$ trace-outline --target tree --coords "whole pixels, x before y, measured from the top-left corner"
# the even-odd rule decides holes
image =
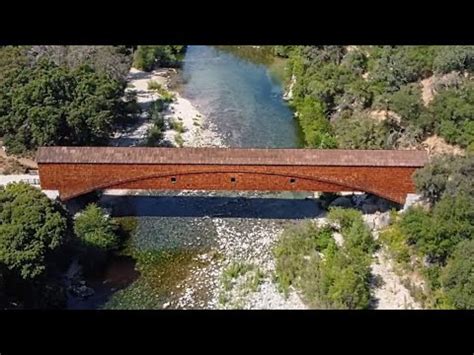
[[[113,130],[113,124],[120,119],[125,103],[121,99],[124,87],[122,83],[109,78],[106,74],[99,74],[90,67],[85,65],[72,69],[68,69],[43,60],[31,68],[25,67],[16,70],[15,75],[11,74],[0,86],[0,134],[5,134],[5,144],[8,150],[13,153],[22,153],[32,150],[41,145],[100,145],[106,143]]]
[[[474,309],[474,240],[467,241],[463,241],[457,245],[453,254],[450,258],[444,270],[443,270],[441,278],[443,287],[448,299],[453,306],[458,309]]]
[[[107,251],[113,250],[117,248],[119,244],[119,239],[117,235],[118,226],[106,215],[102,209],[95,204],[89,204],[76,218],[74,222],[74,230],[77,236],[85,247]]]
[[[417,170],[414,175],[414,179],[417,192],[434,204],[442,198],[445,193],[454,197],[463,194],[474,196],[474,183],[472,180],[472,175],[474,171],[474,156],[470,155],[463,157],[457,156],[443,155],[435,158],[428,164],[422,168]]]
[[[41,191],[29,185],[22,183],[13,183],[0,188],[0,263],[5,265],[7,269],[25,280],[33,279],[45,273],[48,263],[56,251],[67,241],[68,231],[66,217],[57,204],[48,199]]]
[[[464,240],[471,239],[474,234],[474,227],[472,223],[474,219],[474,198],[466,195],[460,195],[456,197],[445,196],[435,205],[432,211],[427,211],[421,208],[410,208],[403,216],[400,221],[400,228],[410,244],[414,244],[422,253],[428,256],[430,260],[443,264],[446,259],[452,252],[457,244]]]
[[[5,46],[0,48],[0,84],[7,78],[18,70],[18,68],[22,68],[28,65],[27,48],[23,46]]]
[[[365,115],[357,113],[348,118],[342,117],[335,122],[334,127],[334,133],[339,147],[345,149],[376,149],[387,148],[389,140],[388,140],[390,133],[388,125],[384,122],[379,122],[372,118]]]
[[[155,65],[158,66],[178,66],[181,62],[183,56],[187,46],[179,45],[162,45],[160,46],[138,46],[134,54],[133,61],[133,66],[138,69],[146,71],[151,71]]]
[[[27,55],[35,63],[45,60],[53,62],[58,66],[63,66],[69,69],[74,69],[84,65],[88,65],[98,73],[107,75],[111,78],[120,82],[124,82],[129,72],[132,62],[132,52],[130,48],[126,46],[69,46],[47,45],[35,45],[27,49]]]
[[[332,135],[332,129],[328,120],[324,114],[324,105],[320,102],[309,97],[306,97],[300,105],[298,118],[304,134],[307,145],[311,147],[324,149],[327,148],[333,148],[337,145]]]
[[[465,81],[459,88],[449,88],[442,91],[436,95],[430,105],[430,110],[436,119],[435,132],[444,138],[448,143],[457,144],[463,147],[474,146],[474,83],[470,81]]]
[[[388,100],[391,109],[401,116],[401,124],[406,127],[407,126],[421,127],[423,129],[427,129],[421,123],[419,119],[424,110],[424,107],[421,96],[421,88],[416,84],[409,84],[401,87],[399,91],[389,95]]]
[[[466,70],[471,72],[474,71],[474,46],[443,46],[439,51],[435,59],[433,65],[436,72],[441,73],[448,73],[452,71],[461,71]]]

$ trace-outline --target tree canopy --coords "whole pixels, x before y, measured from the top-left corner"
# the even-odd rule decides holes
[[[9,270],[26,280],[35,278],[43,274],[47,267],[48,260],[58,248],[66,242],[68,234],[67,221],[62,210],[39,190],[24,183],[13,183],[0,188],[0,262]]]
[[[124,104],[121,98],[123,91],[123,84],[104,74],[97,73],[89,65],[82,65],[73,69],[58,66],[50,61],[42,61],[33,67],[24,67],[18,70],[0,85],[0,134],[5,135],[5,144],[8,150],[13,153],[22,153],[32,150],[41,145],[99,145],[107,143],[113,129],[113,125],[121,114]]]

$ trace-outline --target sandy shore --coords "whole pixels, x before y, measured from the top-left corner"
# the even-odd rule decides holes
[[[182,146],[195,147],[223,147],[222,141],[206,120],[206,119],[193,105],[189,100],[183,97],[176,90],[170,90],[169,85],[173,76],[178,74],[174,68],[162,68],[149,72],[142,71],[132,68],[128,77],[128,86],[126,91],[135,91],[137,96],[137,101],[143,112],[134,125],[128,129],[116,133],[112,140],[112,145],[117,146],[134,146],[142,144],[148,129],[153,125],[148,119],[148,108],[152,103],[160,98],[160,95],[155,91],[147,89],[149,82],[155,81],[175,95],[175,99],[168,106],[163,113],[164,117],[166,130],[164,132],[164,145],[179,146],[176,136],[180,135],[182,139]],[[184,133],[179,133],[171,128],[171,122],[176,121],[181,122],[184,128]]]

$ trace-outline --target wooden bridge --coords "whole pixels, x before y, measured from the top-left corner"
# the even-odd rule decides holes
[[[37,156],[41,188],[45,190],[57,190],[61,199],[66,200],[97,190],[108,189],[192,190],[237,190],[260,191],[317,191],[324,192],[357,191],[369,192],[401,204],[405,202],[406,195],[414,192],[413,172],[427,163],[428,157],[426,151],[368,150],[269,149],[197,148],[144,148],[88,147],[40,147]]]

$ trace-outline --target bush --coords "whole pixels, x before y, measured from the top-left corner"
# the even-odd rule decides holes
[[[319,284],[319,279],[320,257],[318,253],[322,245],[326,244],[327,235],[325,232],[322,234],[323,242],[318,242],[320,229],[311,223],[304,223],[288,229],[284,231],[273,251],[276,261],[276,267],[275,269],[277,281],[280,288],[285,294],[288,294],[289,288],[292,285],[302,290],[305,295],[312,284]],[[328,245],[335,242],[331,239],[327,241]]]
[[[175,139],[175,141],[178,146],[179,147],[183,147],[184,143],[184,140],[181,134],[180,133],[176,133],[174,137]]]
[[[74,230],[81,243],[87,248],[97,249],[107,251],[117,249],[119,245],[119,239],[116,233],[117,231],[117,226],[110,217],[106,216],[103,210],[95,204],[89,204],[76,218],[74,222]]]
[[[424,107],[421,95],[421,89],[418,84],[409,84],[401,87],[400,90],[392,94],[388,98],[390,108],[401,116],[401,124],[404,126],[414,126],[416,127],[425,126],[420,124],[420,116],[424,111]],[[421,127],[422,129],[426,129],[428,127]]]
[[[159,145],[163,139],[163,133],[162,128],[155,124],[154,125],[150,127],[146,133],[145,139],[144,141],[144,145],[148,147],[154,147]]]
[[[474,171],[474,155],[469,155],[465,157],[444,155],[432,159],[431,162],[415,172],[414,179],[417,192],[432,203],[439,201],[444,194],[455,196],[462,194],[474,196],[474,184],[472,180],[472,175]]]
[[[467,147],[474,144],[474,83],[467,81],[458,88],[452,88],[443,90],[435,96],[429,107],[432,115],[436,118],[435,132],[445,139],[448,143],[460,145],[462,147]]]
[[[389,252],[396,262],[405,266],[406,267],[410,260],[410,255],[411,253],[407,241],[406,235],[401,231],[399,226],[396,224],[384,230],[380,234],[380,241],[385,245],[386,245]]]
[[[53,258],[60,247],[66,244],[68,235],[68,225],[64,211],[39,190],[25,183],[13,183],[0,188],[0,263],[20,278],[24,280],[31,280],[44,274]]]
[[[57,66],[49,62],[42,61],[32,68],[27,67],[18,69],[0,84],[0,134],[5,134],[5,144],[9,152],[16,153],[23,153],[42,145],[100,145],[107,142],[113,130],[113,125],[118,122],[123,112],[124,103],[121,99],[124,87],[124,83],[111,79],[108,75],[95,72],[90,66],[84,65],[71,69]]]
[[[372,118],[361,114],[356,114],[348,118],[342,117],[335,122],[334,127],[334,133],[339,147],[345,149],[377,149],[390,148],[389,143],[390,130],[388,124],[385,122],[379,122]]]
[[[359,309],[369,307],[370,297],[370,272],[371,254],[374,244],[368,230],[363,223],[361,214],[354,210],[335,209],[329,213],[331,222],[337,222],[341,227],[344,243],[341,248],[337,247],[332,236],[333,230],[329,227],[317,227],[313,224],[307,223],[285,230],[274,250],[276,261],[276,277],[281,289],[287,293],[291,285],[300,290],[305,300],[313,307],[320,308]]]
[[[372,253],[375,247],[375,243],[370,232],[370,230],[363,221],[361,212],[355,209],[335,208],[330,208],[327,218],[330,222],[338,224],[341,230],[341,233],[344,237],[344,245],[347,250],[355,249],[359,249],[366,253]]]
[[[139,70],[150,71],[156,66],[179,66],[185,51],[187,47],[180,45],[163,45],[159,46],[138,46],[134,54],[133,61],[133,66]]]
[[[464,241],[458,244],[454,252],[443,271],[441,279],[444,290],[450,303],[457,309],[474,309],[474,240],[470,240],[468,241]]]
[[[456,197],[444,196],[434,207],[431,213],[419,208],[410,208],[404,215],[400,222],[400,227],[402,231],[407,237],[408,242],[416,245],[418,249],[432,260],[442,264],[451,253],[456,245],[463,240],[471,239],[474,234],[474,226],[471,224],[474,219],[474,198],[470,196],[462,195]]]
[[[184,133],[186,130],[182,121],[176,120],[174,119],[170,121],[171,130],[172,129],[178,132],[179,133]]]
[[[324,114],[324,105],[318,101],[307,97],[296,107],[299,113],[298,118],[303,131],[306,143],[310,147],[319,148],[323,149],[336,147],[336,141],[332,135],[330,123]]]
[[[474,71],[474,46],[444,46],[440,48],[440,49],[434,61],[434,68],[436,72],[441,73],[448,73],[452,71],[462,71],[466,70],[471,72]]]

